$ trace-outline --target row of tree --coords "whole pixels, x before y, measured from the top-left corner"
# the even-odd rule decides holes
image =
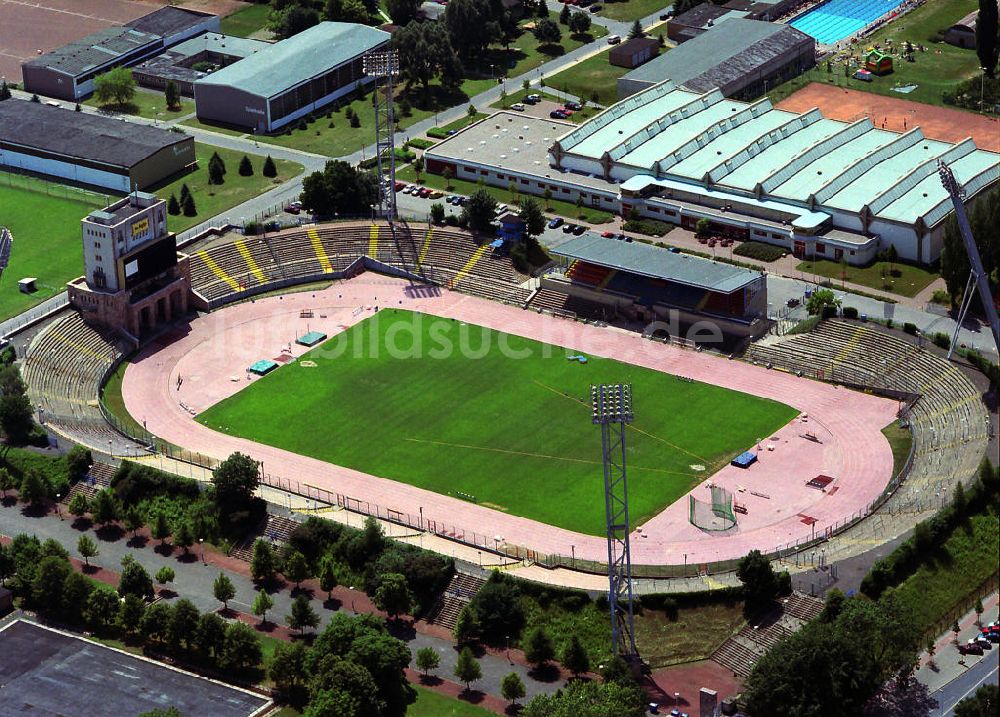
[[[970,227],[995,296],[1000,270],[1000,189],[993,190],[977,198],[967,209]],[[945,225],[940,263],[940,271],[947,284],[947,288],[953,302],[960,300],[969,276],[970,266],[964,243],[960,234],[956,217],[953,213]],[[981,308],[977,295],[974,305]]]

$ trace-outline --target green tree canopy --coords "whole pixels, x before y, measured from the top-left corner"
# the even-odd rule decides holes
[[[248,456],[236,451],[214,469],[212,478],[212,482],[215,488],[215,499],[217,504],[226,510],[231,511],[247,505],[254,496],[260,482],[260,471],[259,464]]]
[[[122,66],[97,76],[94,80],[94,95],[100,105],[112,105],[123,107],[131,103],[135,95],[136,89],[136,83],[129,68]]]
[[[304,178],[301,199],[304,209],[321,216],[332,217],[337,215],[352,216],[370,214],[370,208],[377,198],[377,181],[372,173],[357,168],[338,159],[327,162],[323,171],[310,174]]]
[[[770,605],[776,596],[778,587],[778,580],[769,560],[755,549],[739,561],[736,574],[738,578],[743,584],[743,590],[746,607],[745,612],[749,615]]]
[[[471,683],[479,680],[482,676],[482,672],[480,664],[475,658],[469,647],[465,647],[461,651],[456,662],[454,669],[454,676],[461,682],[465,683],[467,691],[471,689]]]

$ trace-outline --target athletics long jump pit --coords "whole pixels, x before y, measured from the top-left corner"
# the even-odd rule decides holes
[[[934,106],[908,100],[813,82],[777,104],[777,108],[802,113],[818,107],[825,117],[845,121],[853,121],[868,116],[876,127],[898,132],[905,132],[919,126],[926,138],[957,143],[971,136],[978,148],[1000,153],[1000,121],[994,118],[953,109]]]
[[[51,717],[62,715],[111,715],[129,717],[157,709],[176,707],[182,715],[221,717],[257,717],[270,709],[272,701],[258,694],[210,680],[65,633],[22,620],[14,620],[0,630],[0,714]]]
[[[262,462],[265,474],[323,489],[417,518],[418,510],[426,527],[446,535],[477,534],[544,553],[606,561],[601,433],[590,423],[589,384],[632,382],[636,419],[627,431],[633,562],[653,565],[712,562],[741,556],[753,548],[772,552],[811,539],[864,512],[891,479],[894,458],[882,430],[896,418],[896,402],[713,355],[648,341],[637,333],[569,321],[452,292],[427,292],[400,280],[367,273],[319,291],[296,293],[240,303],[204,316],[146,346],[126,369],[122,391],[127,410],[152,433],[174,444],[221,459],[238,450]],[[736,526],[720,531],[704,530],[690,523],[690,496],[710,504],[713,485],[726,489],[736,501]],[[313,350],[296,343],[297,338],[314,330],[331,337]],[[247,370],[262,359],[281,365],[263,377]],[[758,457],[747,469],[730,465],[731,459],[748,450]]]

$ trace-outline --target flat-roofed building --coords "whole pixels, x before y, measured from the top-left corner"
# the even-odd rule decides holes
[[[93,114],[76,112],[39,103],[13,99],[0,103],[0,166],[125,193],[137,188],[144,189],[186,169],[196,161],[193,138],[188,135]]]
[[[138,84],[149,88],[163,90],[169,81],[173,81],[182,95],[194,96],[194,82],[270,46],[268,42],[210,32],[193,37],[160,54],[141,63],[133,69],[133,76]]]
[[[197,115],[200,120],[247,128],[263,133],[270,133],[354,91],[357,87],[372,82],[363,71],[363,56],[371,51],[387,47],[390,39],[389,33],[368,26],[350,23],[323,22],[280,42],[276,43],[194,82]]]

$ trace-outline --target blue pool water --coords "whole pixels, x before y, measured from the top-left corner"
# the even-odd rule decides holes
[[[832,0],[807,12],[789,23],[797,29],[813,37],[821,44],[832,44],[859,31],[878,18],[903,4],[903,0]]]

